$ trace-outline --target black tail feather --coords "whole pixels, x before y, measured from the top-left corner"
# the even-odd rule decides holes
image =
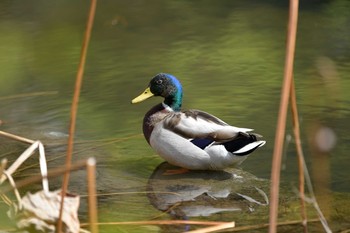
[[[233,152],[238,150],[249,144],[253,142],[259,141],[260,138],[262,138],[262,136],[254,133],[239,133],[237,137],[230,141],[223,143],[227,151]],[[246,155],[252,152],[257,148],[260,146],[258,146],[246,152],[238,154],[236,155],[242,156]]]

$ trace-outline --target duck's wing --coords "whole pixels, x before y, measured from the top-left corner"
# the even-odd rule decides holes
[[[183,112],[175,112],[169,115],[164,119],[163,124],[164,128],[172,131],[175,133],[180,135],[185,138],[190,139],[210,139],[217,142],[223,142],[231,140],[236,137],[240,133],[245,133],[253,130],[251,129],[234,127],[229,125],[225,122],[218,118],[208,113],[198,110],[190,110]]]

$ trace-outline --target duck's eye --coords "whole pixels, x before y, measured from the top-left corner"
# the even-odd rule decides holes
[[[155,81],[157,82],[156,83],[160,85],[161,83],[162,85],[162,80],[160,79]]]

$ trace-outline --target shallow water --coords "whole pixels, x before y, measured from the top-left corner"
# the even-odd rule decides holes
[[[154,98],[138,105],[131,105],[130,101],[146,87],[151,77],[160,72],[171,73],[181,80],[184,90],[184,109],[196,108],[209,112],[236,126],[253,128],[267,139],[267,145],[252,154],[241,166],[244,171],[263,180],[267,194],[280,92],[283,74],[286,25],[288,3],[277,1],[206,1],[202,2],[186,1],[135,1],[131,3],[123,1],[105,1],[98,4],[92,38],[90,44],[79,108],[76,133],[75,160],[96,156],[98,164],[98,193],[119,193],[99,197],[99,212],[101,221],[135,221],[156,218],[167,219],[171,217],[152,205],[147,194],[149,178],[163,161],[150,148],[141,134],[141,124],[144,113],[162,99]],[[37,1],[25,2],[1,1],[0,6],[0,118],[2,122],[0,129],[29,138],[41,140],[46,146],[50,168],[63,165],[67,135],[70,105],[88,7],[87,3],[63,1],[52,3]],[[350,3],[346,1],[309,1],[301,2],[295,66],[296,90],[300,113],[304,152],[315,186],[316,193],[329,193],[324,197],[320,195],[321,202],[338,227],[337,222],[350,223],[346,210],[338,210],[339,202],[328,200],[345,200],[350,191],[348,171],[350,99],[349,87],[350,61],[350,19],[349,15]],[[235,211],[226,211],[203,217],[181,216],[181,218],[223,221],[237,221],[237,225],[246,225],[266,222],[267,206],[261,206],[248,214]],[[282,177],[283,191],[287,192],[297,185],[297,163],[293,140],[287,140]],[[12,160],[25,149],[25,145],[0,138],[0,157]],[[70,190],[85,194],[85,172],[77,172],[72,175]],[[127,227],[117,227],[121,231],[181,231],[189,228]],[[296,211],[283,206],[281,217],[285,219],[298,219]],[[284,203],[292,209],[296,206],[295,193],[289,193]],[[36,167],[18,174],[23,177],[38,171]],[[60,186],[59,179],[52,179],[52,189]],[[221,202],[220,208],[228,208],[230,202]],[[81,215],[84,220],[85,202],[83,198]],[[292,136],[292,128],[289,122],[286,133]],[[28,164],[37,164],[37,159],[31,159]]]

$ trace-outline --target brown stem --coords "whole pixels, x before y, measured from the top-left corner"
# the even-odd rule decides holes
[[[305,202],[305,187],[304,166],[304,156],[301,144],[300,129],[298,113],[296,98],[294,80],[292,80],[291,89],[291,97],[290,95],[291,108],[293,123],[293,129],[295,140],[297,153],[298,157],[299,177],[299,190],[301,209],[301,214],[304,233],[308,233],[307,224],[307,218]]]
[[[47,175],[47,176],[44,177],[40,175],[32,176],[30,177],[16,182],[16,188],[18,189],[22,187],[27,186],[34,183],[41,181],[43,178],[47,178],[56,177],[65,173],[68,172],[79,170],[85,167],[86,165],[86,160],[82,160],[84,161],[79,161],[74,164],[71,165],[69,169],[62,167],[50,169],[50,170]],[[5,186],[1,188],[0,193],[1,194],[3,194],[12,190],[13,190],[14,187],[10,186]]]
[[[16,140],[22,142],[29,144],[34,144],[35,142],[36,141],[26,138],[16,135],[6,132],[2,131],[0,131],[0,135],[8,138]]]
[[[84,38],[81,52],[80,61],[77,74],[76,79],[74,94],[71,107],[71,113],[70,122],[68,143],[66,160],[65,165],[68,171],[71,165],[73,147],[74,135],[76,123],[77,110],[83,77],[84,69],[85,65],[88,46],[90,40],[91,34],[94,18],[96,7],[96,0],[91,0],[90,9],[87,23]],[[64,175],[62,185],[62,197],[60,207],[59,219],[58,220],[56,232],[61,233],[62,231],[62,217],[64,198],[66,194],[68,188],[69,176],[70,173],[67,171]]]
[[[96,181],[96,175],[95,177],[96,169],[96,160],[93,158],[89,158],[87,161],[87,171],[88,191],[88,199],[89,215],[90,229],[91,233],[98,233],[98,228],[97,223],[96,225],[98,219],[97,214],[97,208]]]
[[[275,138],[273,158],[272,165],[271,177],[270,198],[270,218],[269,233],[275,233],[277,229],[278,206],[279,198],[279,190],[280,178],[281,162],[286,123],[288,104],[290,93],[292,79],[295,48],[297,26],[298,6],[298,0],[290,0],[289,12],[288,31],[286,51],[284,74],[284,77],[280,102],[279,112]]]

